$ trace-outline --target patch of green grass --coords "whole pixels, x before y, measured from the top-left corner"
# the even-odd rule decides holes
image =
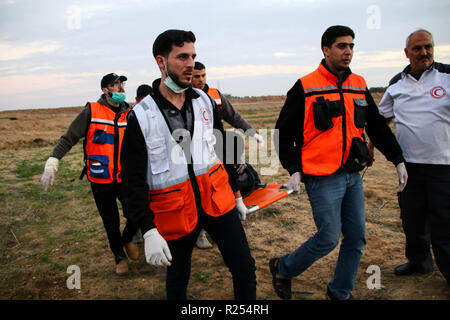
[[[50,253],[48,249],[47,251],[45,251],[42,255],[39,260],[41,261],[39,262],[46,263],[51,263]]]
[[[40,163],[39,164],[35,163],[29,159],[25,159],[20,162],[17,165],[13,172],[20,178],[29,178],[42,172],[43,170],[43,165],[44,164]]]
[[[262,209],[259,210],[253,213],[248,215],[248,216],[250,219],[250,221],[257,220],[261,219],[261,220],[275,217],[279,215],[281,213],[280,210],[274,207],[270,207],[269,205],[269,207]]]
[[[254,121],[255,123],[259,122],[260,119],[267,118],[271,118],[276,120],[277,119],[277,115],[270,114],[260,115],[256,114],[253,118],[253,116],[248,117],[248,119],[245,119],[253,123]]]
[[[291,229],[295,226],[296,222],[293,220],[287,219],[289,220],[284,220],[278,224],[278,227],[281,228],[285,228],[290,230]]]
[[[205,284],[208,283],[211,275],[209,273],[205,272],[197,272],[193,274],[193,276],[194,280],[198,282],[205,283]]]
[[[258,124],[263,125],[269,125],[267,124],[273,125],[268,127],[270,128],[274,128],[275,126],[275,125],[277,118],[270,118],[272,119],[261,120],[263,121],[258,121]]]
[[[103,253],[104,252],[101,252],[97,250],[97,251],[94,252],[93,257],[101,257]]]
[[[31,183],[29,183],[24,186],[27,194],[27,197],[32,200],[41,201],[49,203],[65,199],[65,193],[61,192],[57,190],[59,189],[50,187],[47,191],[44,191],[40,185]]]
[[[46,238],[48,244],[51,245],[52,245],[58,242],[59,240],[51,235],[47,235]]]
[[[54,270],[61,271],[65,271],[67,270],[67,266],[65,264],[61,264],[56,262],[55,263],[51,263],[51,264],[50,268]]]

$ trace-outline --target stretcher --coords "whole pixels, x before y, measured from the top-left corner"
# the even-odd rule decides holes
[[[265,185],[260,185],[247,196],[243,200],[244,204],[248,207],[247,213],[251,213],[266,207],[275,202],[287,196],[294,191],[290,189],[286,189],[286,186],[282,184],[267,184]]]

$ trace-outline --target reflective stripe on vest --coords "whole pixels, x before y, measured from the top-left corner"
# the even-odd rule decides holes
[[[213,88],[209,88],[208,91],[208,95],[212,97],[215,101],[218,107],[222,105],[222,103],[219,92],[217,89]]]
[[[187,162],[184,152],[181,147],[172,136],[163,115],[153,99],[149,95],[133,108],[146,142],[148,158],[147,171],[147,182],[149,186],[149,205],[154,214],[154,222],[160,234],[167,240],[173,240],[184,236],[193,231],[197,223],[198,217],[194,193],[189,175]],[[228,182],[228,175],[223,165],[216,155],[214,148],[216,141],[213,131],[213,117],[212,106],[208,96],[202,91],[195,89],[201,96],[192,100],[192,104],[194,116],[194,131],[190,145],[194,173],[199,188],[202,208],[207,214],[216,217],[231,211],[235,205],[234,195]]]
[[[305,106],[302,155],[302,171],[307,174],[316,175],[326,175],[331,174],[342,168],[346,161],[348,156],[352,140],[355,137],[362,139],[363,127],[357,127],[355,124],[355,102],[367,106],[365,99],[366,84],[364,78],[353,73],[343,82],[341,88],[338,87],[338,79],[332,74],[321,64],[318,69],[300,79],[305,92]],[[337,108],[331,118],[332,124],[331,128],[319,130],[316,126],[314,115],[314,108],[317,112],[320,99],[328,100],[329,104]]]
[[[105,184],[115,181],[120,183],[122,180],[121,176],[120,157],[121,146],[127,122],[127,116],[129,109],[125,112],[117,114],[109,108],[97,102],[90,102],[91,114],[91,122],[86,137],[85,147],[87,176],[90,182]]]

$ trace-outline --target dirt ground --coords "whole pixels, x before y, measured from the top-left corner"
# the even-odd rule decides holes
[[[0,173],[3,179],[0,185],[0,299],[165,299],[165,270],[147,265],[143,256],[138,261],[130,262],[130,272],[126,277],[115,276],[113,258],[87,182],[78,180],[82,165],[82,147],[80,143],[71,150],[61,162],[54,188],[46,192],[41,190],[39,180],[45,163],[55,143],[82,108],[69,108],[11,111],[0,112],[0,129],[4,136],[0,143]],[[450,299],[450,289],[438,270],[429,274],[400,277],[393,275],[393,269],[404,262],[404,239],[395,192],[397,183],[394,166],[377,151],[375,164],[365,171],[363,178],[366,204],[366,246],[359,269],[353,294],[355,299],[372,300],[445,300]],[[316,232],[307,196],[302,185],[302,192],[283,199],[269,207],[248,215],[247,220],[243,223],[256,265],[258,299],[279,300],[273,290],[268,265],[268,259],[290,253]],[[231,277],[216,246],[208,250],[193,249],[191,278],[188,290],[190,299],[233,299]],[[332,278],[339,248],[318,261],[292,282],[293,300],[325,300],[326,285]],[[273,129],[285,97],[260,97],[232,100],[235,107],[257,129]],[[286,183],[289,175],[278,165],[277,171],[270,175],[259,174],[263,183]],[[68,289],[67,281],[71,275],[67,268],[72,265],[79,266],[81,273],[81,289]],[[380,288],[369,289],[368,283],[373,285],[371,268],[380,269]],[[260,170],[269,164],[259,163],[255,167]]]

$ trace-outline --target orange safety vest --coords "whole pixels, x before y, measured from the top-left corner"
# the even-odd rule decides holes
[[[146,143],[148,157],[147,170],[147,183],[149,187],[149,206],[154,214],[154,222],[159,232],[167,241],[178,239],[192,232],[196,226],[198,221],[197,206],[185,154],[182,148],[173,137],[162,113],[150,95],[133,107]],[[216,142],[213,132],[213,111],[210,99],[202,90],[194,89],[201,97],[192,100],[194,119],[194,128],[189,147],[192,158],[193,170],[201,198],[201,207],[209,216],[218,217],[232,210],[235,206],[235,200],[233,192],[228,182],[228,175],[223,165],[215,153],[214,146]]]
[[[219,107],[223,104],[222,103],[219,92],[217,89],[213,88],[209,88],[208,91],[208,95],[212,97],[215,101],[217,106]]]
[[[121,183],[122,179],[121,176],[120,155],[122,142],[127,123],[127,115],[130,109],[120,113],[116,113],[109,108],[98,102],[90,102],[91,114],[91,122],[86,136],[84,145],[87,174],[89,181],[96,183],[105,184],[115,182]]]
[[[338,79],[321,64],[317,70],[299,79],[304,89],[305,103],[302,153],[302,171],[307,174],[314,175],[329,175],[343,167],[347,160],[352,140],[356,137],[364,141],[363,134],[363,128],[365,123],[361,123],[360,116],[355,117],[355,112],[362,112],[365,116],[367,105],[365,98],[366,88],[366,83],[363,77],[352,73],[347,77],[343,83],[339,83]],[[324,115],[322,111],[325,104],[325,119],[328,115],[329,126],[322,128]]]

